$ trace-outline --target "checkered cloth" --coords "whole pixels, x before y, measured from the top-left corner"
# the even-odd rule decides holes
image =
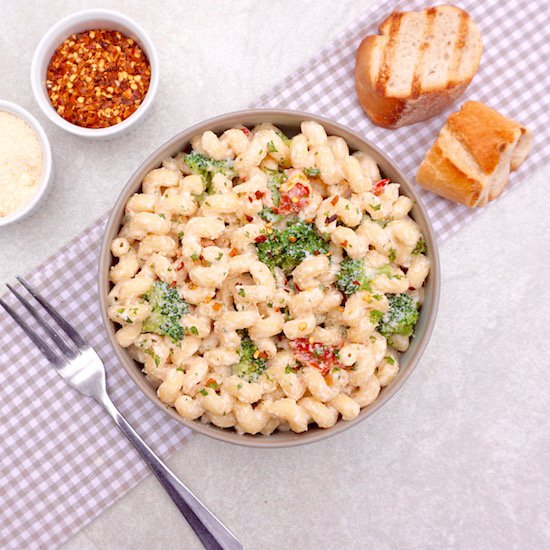
[[[0,459],[0,548],[49,548],[64,541],[94,518],[143,478],[147,471],[144,464],[99,405],[69,388],[55,373],[38,351],[4,313],[0,311],[0,440],[3,444]],[[512,178],[508,190],[550,159],[550,24],[550,2],[539,0],[519,3],[513,0],[465,0],[459,4],[470,13],[481,27],[485,48],[480,69],[464,98],[478,99],[528,126],[535,134],[535,148],[528,160]],[[412,178],[422,156],[434,140],[448,112],[424,123],[395,130],[385,130],[372,125],[359,107],[354,92],[354,54],[359,41],[364,35],[376,32],[376,26],[394,9],[408,10],[427,7],[423,1],[381,2],[341,33],[300,69],[255,103],[254,107],[285,107],[320,114],[351,127],[379,146]],[[110,395],[123,413],[161,456],[166,457],[182,446],[191,432],[166,416],[146,399],[124,373],[107,341],[100,318],[96,288],[98,247],[106,219],[106,215],[27,277],[82,332],[106,362]],[[455,205],[427,192],[419,191],[439,238],[443,240],[462,226],[474,214],[464,207]]]

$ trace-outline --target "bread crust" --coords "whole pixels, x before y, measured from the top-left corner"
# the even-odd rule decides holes
[[[448,79],[444,86],[428,89],[421,81],[421,72],[424,67],[424,52],[427,48],[429,37],[425,38],[419,50],[410,92],[401,97],[387,92],[387,85],[393,70],[391,53],[400,31],[401,22],[408,12],[401,13],[397,12],[391,14],[380,26],[381,35],[373,35],[365,37],[360,44],[356,52],[355,83],[358,99],[364,111],[375,124],[388,128],[395,128],[425,120],[443,111],[461,96],[471,81],[479,65],[482,47],[480,39],[479,56],[473,60],[469,78],[456,79],[452,76],[457,73],[461,52],[464,47],[465,38],[460,34],[469,32],[468,24],[476,26],[465,11],[452,7],[462,19],[453,55],[449,56]],[[437,8],[428,8],[420,13],[426,13],[427,21],[433,21],[440,9],[449,7],[444,6]],[[377,49],[381,49],[382,61],[376,69],[373,62]],[[426,24],[425,34],[431,32],[430,24]]]
[[[500,195],[508,180],[509,172],[518,168],[526,158],[531,148],[532,139],[530,131],[519,123],[505,117],[493,109],[479,102],[468,100],[459,111],[450,115],[434,144],[427,153],[417,172],[417,183],[426,189],[446,198],[470,207],[483,206]],[[449,146],[452,138],[453,146]],[[444,131],[447,138],[443,139]]]

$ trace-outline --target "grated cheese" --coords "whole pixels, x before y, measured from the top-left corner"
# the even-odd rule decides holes
[[[13,114],[0,111],[0,217],[5,217],[24,207],[32,198],[37,191],[43,172],[43,157],[40,143],[37,134],[24,120]]]

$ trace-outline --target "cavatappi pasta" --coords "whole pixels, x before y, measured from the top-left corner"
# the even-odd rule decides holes
[[[413,201],[399,193],[399,184],[381,178],[378,167],[368,154],[350,151],[342,138],[328,135],[317,122],[303,121],[300,133],[290,139],[272,124],[228,129],[220,136],[208,131],[193,138],[190,152],[181,152],[144,176],[141,191],[128,200],[123,224],[110,249],[116,260],[110,272],[109,317],[119,325],[115,338],[143,367],[145,374],[158,385],[158,397],[183,417],[250,434],[270,434],[275,430],[306,431],[311,424],[328,429],[340,419],[350,421],[377,398],[381,389],[392,382],[399,370],[399,354],[408,348],[422,303],[424,282],[431,268],[424,240],[415,221],[409,215]]]

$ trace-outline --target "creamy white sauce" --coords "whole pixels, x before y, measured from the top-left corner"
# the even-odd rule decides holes
[[[5,217],[24,207],[34,196],[38,188],[43,172],[44,164],[41,146],[36,132],[21,118],[11,113],[0,111],[0,217]]]

